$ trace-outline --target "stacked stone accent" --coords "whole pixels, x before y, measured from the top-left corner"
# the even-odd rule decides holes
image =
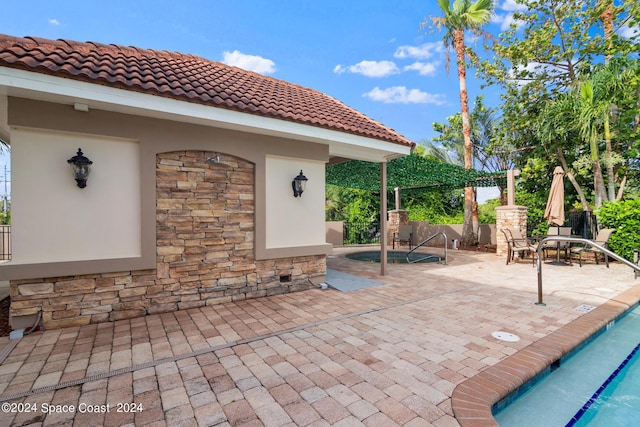
[[[388,242],[392,243],[394,234],[398,232],[400,225],[409,225],[409,211],[403,210],[392,210],[388,212]]]
[[[42,310],[42,323],[45,329],[51,329],[139,317],[146,315],[302,290],[312,287],[314,280],[326,274],[326,257],[322,255],[265,260],[254,260],[254,165],[241,159],[218,153],[195,151],[184,151],[157,155],[156,184],[157,269],[151,270],[11,281],[11,316],[33,315]]]
[[[504,235],[500,230],[505,229],[519,230],[523,236],[526,236],[527,230],[527,212],[528,208],[524,206],[510,205],[505,206],[496,207],[496,238],[497,244],[496,255],[501,256],[507,254],[508,248],[508,244]]]

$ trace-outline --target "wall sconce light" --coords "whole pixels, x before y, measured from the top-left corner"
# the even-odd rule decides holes
[[[79,148],[76,155],[66,161],[72,166],[75,179],[79,188],[85,188],[88,175],[90,171],[90,166],[93,162],[83,155],[82,150]]]
[[[302,170],[301,170],[299,175],[293,179],[292,183],[293,193],[294,197],[298,197],[302,195],[302,194],[306,188],[306,186],[308,179],[305,175],[304,177]]]

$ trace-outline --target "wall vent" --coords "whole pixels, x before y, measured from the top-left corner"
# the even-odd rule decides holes
[[[284,283],[291,282],[292,278],[291,274],[287,274],[289,275],[281,275],[279,276],[280,280],[280,282]]]

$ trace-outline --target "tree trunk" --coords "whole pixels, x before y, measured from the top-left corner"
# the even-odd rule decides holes
[[[595,195],[595,208],[597,209],[601,207],[604,201],[606,201],[606,194],[603,176],[601,167],[599,160],[593,160],[594,187]]]
[[[582,208],[585,212],[589,210],[589,206],[586,198],[582,189],[575,178],[575,177],[569,168],[565,157],[561,147],[557,147],[556,152],[565,173],[567,177],[572,184],[581,201]]]
[[[473,165],[472,159],[473,147],[471,137],[471,131],[467,90],[466,83],[465,50],[464,31],[460,29],[454,31],[453,39],[457,60],[457,68],[459,81],[463,139],[464,139],[464,165],[465,169],[472,169]],[[473,231],[473,212],[474,194],[473,187],[465,187],[464,221],[461,239],[461,243],[466,246],[472,246],[477,243]]]
[[[609,118],[609,112],[613,112],[612,111],[611,107],[606,114],[604,122],[604,129],[605,147],[607,155],[606,167],[607,177],[607,200],[611,201],[615,200],[615,183],[614,168],[612,160],[611,162],[613,151],[611,141],[611,136]]]
[[[607,155],[607,162],[606,166],[607,176],[607,197],[609,201],[614,201],[616,196],[615,191],[615,186],[614,167],[612,161],[611,162],[613,152],[611,143],[610,118],[614,118],[615,113],[613,108],[609,108],[606,113],[604,120],[604,131],[605,147]],[[601,21],[603,24],[605,40],[608,42],[608,48],[612,48],[612,41],[611,39],[613,32],[614,8],[611,0],[603,0],[607,3],[603,11],[600,16]],[[605,63],[609,63],[611,56],[609,52],[605,57]]]

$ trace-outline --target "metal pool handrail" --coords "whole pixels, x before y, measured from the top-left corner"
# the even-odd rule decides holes
[[[448,242],[446,234],[443,232],[438,232],[430,237],[424,240],[416,246],[406,254],[406,259],[408,263],[415,263],[423,261],[428,259],[435,258],[442,259],[441,257],[433,255],[428,255],[422,258],[412,261],[408,257],[417,249],[441,234],[444,238],[444,265],[447,265],[447,250]]]
[[[633,263],[621,257],[608,249],[589,239],[561,236],[550,236],[541,240],[537,249],[537,265],[538,287],[538,301],[535,305],[547,305],[543,302],[542,289],[542,261],[541,252],[543,247],[543,243],[548,242],[560,242],[581,243],[585,243],[598,249],[610,257],[632,268],[636,272],[640,271],[640,266]],[[637,278],[637,274],[633,275]]]

